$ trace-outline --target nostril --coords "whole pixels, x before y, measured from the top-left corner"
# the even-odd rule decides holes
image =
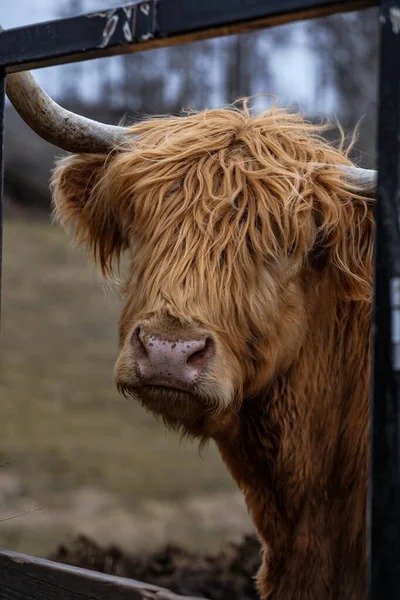
[[[187,360],[187,364],[194,367],[202,367],[211,359],[214,354],[215,350],[215,345],[211,337],[204,338],[204,343],[200,349],[194,352],[189,356]]]
[[[146,340],[144,332],[138,326],[132,335],[131,342],[137,354],[137,358],[147,358],[148,354],[147,349],[145,344]]]

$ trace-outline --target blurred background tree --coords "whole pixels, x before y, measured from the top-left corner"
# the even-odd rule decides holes
[[[375,144],[377,101],[378,47],[378,17],[376,8],[353,13],[335,15],[327,18],[307,22],[306,26],[310,45],[319,65],[315,87],[315,95],[322,99],[328,93],[335,96],[335,113],[346,131],[351,132],[360,121],[358,149],[359,153],[358,159],[364,166],[373,167],[375,159]],[[310,114],[311,119],[316,115]]]

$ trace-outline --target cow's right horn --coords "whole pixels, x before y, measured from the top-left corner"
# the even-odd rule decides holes
[[[76,153],[108,153],[114,149],[126,139],[128,130],[123,127],[108,125],[89,119],[71,112],[61,107],[48,96],[35,80],[29,71],[9,74],[6,78],[6,94],[19,114],[29,126],[42,138],[64,150]]]
[[[7,75],[6,82],[6,92],[8,97],[16,110],[28,125],[40,136],[47,141],[67,151],[77,153],[107,153],[111,151],[120,143],[127,139],[127,128],[103,124],[76,114],[65,109],[52,100],[38,84],[30,72],[21,72]]]

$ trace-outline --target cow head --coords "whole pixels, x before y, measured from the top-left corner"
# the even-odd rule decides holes
[[[319,137],[321,129],[305,122],[300,116],[276,109],[254,116],[244,109],[211,110],[186,116],[147,120],[130,128],[131,137],[114,153],[71,156],[60,161],[53,178],[55,214],[66,225],[73,224],[76,240],[86,244],[105,275],[110,275],[123,250],[129,252],[129,265],[122,290],[125,300],[119,326],[120,354],[115,367],[115,382],[124,395],[132,396],[174,428],[191,435],[206,438],[229,426],[242,404],[252,398],[295,361],[310,325],[309,293],[328,270],[336,275],[343,297],[354,299],[370,292],[357,253],[362,252],[362,240],[354,241],[358,251],[348,251],[349,232],[355,230],[356,223],[369,216],[357,207],[352,189],[339,177],[337,168],[316,170],[314,164],[349,165],[347,158]]]
[[[86,245],[105,276],[110,276],[124,250],[131,255],[123,291],[125,302],[120,321],[120,354],[115,367],[116,386],[126,395],[132,395],[172,427],[204,439],[233,427],[238,410],[294,364],[312,327],[313,305],[323,281],[331,281],[331,290],[343,300],[370,300],[370,260],[372,237],[364,225],[373,221],[366,200],[360,194],[373,195],[377,173],[353,167],[341,149],[336,150],[320,137],[323,128],[310,125],[299,116],[275,108],[254,116],[247,107],[212,110],[176,117],[152,119],[127,128],[102,124],[68,112],[49,98],[28,72],[8,74],[6,93],[21,116],[41,137],[65,150],[78,153],[60,161],[52,179],[55,214],[65,226],[73,225],[76,240]]]

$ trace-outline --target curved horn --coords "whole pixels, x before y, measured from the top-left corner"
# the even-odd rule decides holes
[[[107,153],[114,149],[116,145],[126,140],[127,129],[122,127],[107,125],[84,117],[71,112],[61,107],[48,96],[35,80],[31,73],[27,71],[6,75],[6,92],[8,97],[16,110],[26,123],[42,138],[64,150],[76,153]],[[0,32],[3,30],[0,25]]]
[[[320,168],[329,167],[335,168],[342,173],[347,181],[367,196],[375,194],[377,183],[377,171],[350,166],[342,165],[334,165],[314,163],[315,166]]]
[[[377,171],[369,169],[365,169],[351,166],[346,166],[340,165],[338,168],[344,175],[347,181],[352,184],[363,192],[367,195],[372,195],[376,192],[377,180]]]
[[[6,92],[8,97],[16,110],[26,123],[40,136],[47,141],[67,151],[77,153],[108,153],[120,142],[126,139],[126,128],[108,125],[78,115],[63,108],[51,99],[38,84],[30,72],[21,72],[7,75],[6,82]]]

